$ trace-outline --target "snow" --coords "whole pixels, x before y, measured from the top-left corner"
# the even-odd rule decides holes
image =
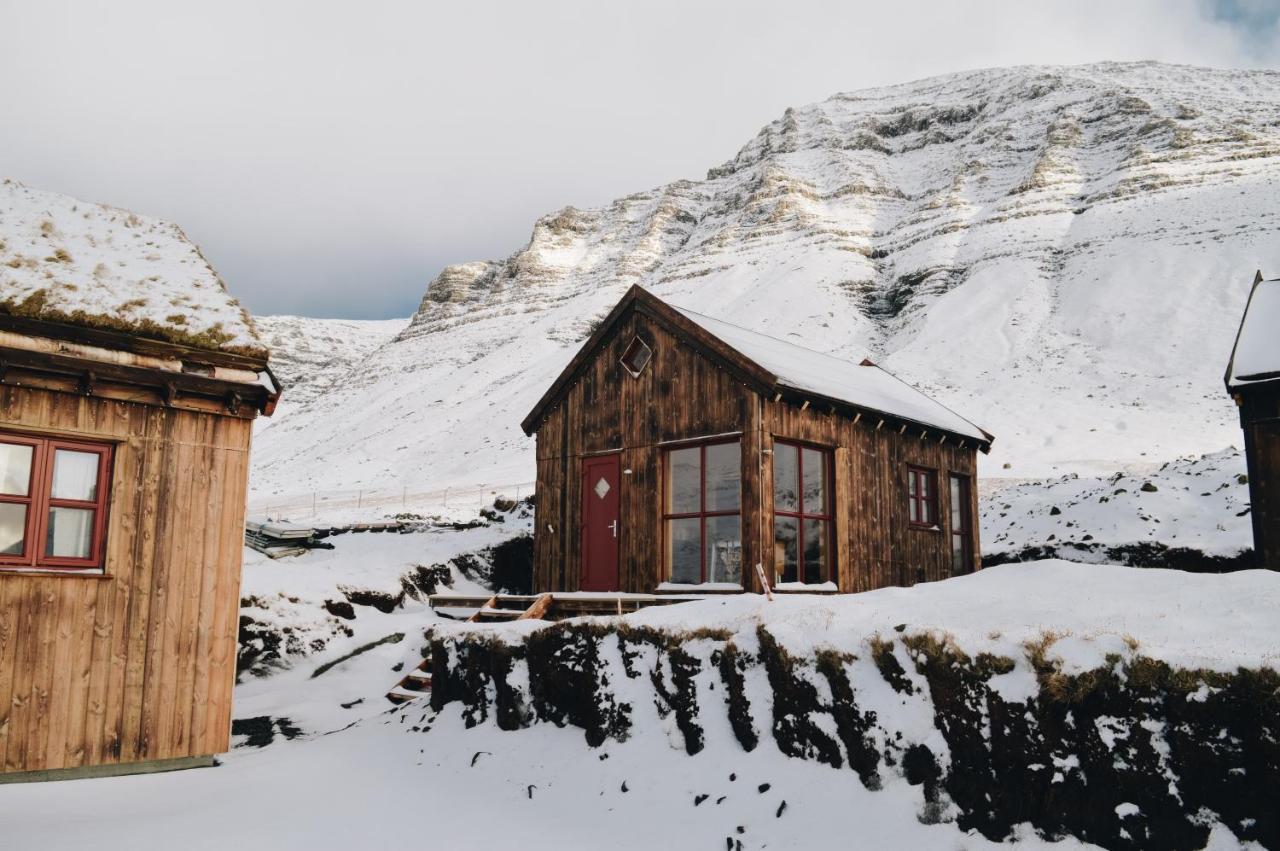
[[[743,586],[739,583],[728,582],[682,583],[668,582],[664,581],[658,585],[658,591],[681,591],[696,592],[700,591],[711,592],[726,592],[741,591]]]
[[[505,733],[489,722],[468,730],[455,708],[435,717],[421,700],[393,714],[382,697],[402,672],[420,662],[418,632],[432,616],[418,603],[388,615],[361,613],[353,623],[359,634],[330,646],[308,664],[237,687],[235,717],[287,717],[303,734],[259,749],[238,747],[216,768],[157,775],[6,786],[0,792],[6,847],[111,851],[169,845],[175,835],[194,850],[241,846],[322,851],[395,845],[411,831],[437,848],[471,848],[516,844],[534,851],[581,847],[628,849],[725,847],[726,837],[747,847],[828,848],[848,837],[852,824],[865,847],[939,849],[1001,847],[950,822],[921,823],[922,791],[889,772],[880,791],[867,791],[854,772],[783,756],[769,735],[750,753],[744,752],[720,712],[702,717],[707,747],[691,758],[650,700],[634,694],[632,738],[588,749],[579,730],[544,725]],[[991,648],[1021,654],[1020,640],[1069,623],[1082,635],[1133,634],[1143,655],[1194,663],[1196,646],[1219,663],[1275,663],[1280,626],[1272,615],[1280,598],[1280,577],[1261,571],[1219,576],[1045,562],[999,568],[944,582],[841,598],[725,598],[647,609],[625,620],[669,629],[720,625],[741,631],[733,640],[748,654],[755,649],[755,624],[762,623],[787,647],[862,639],[905,622],[911,629],[942,629],[969,653]],[[916,688],[910,696],[896,693],[875,673],[869,653],[850,661],[860,707],[888,720],[910,741],[923,741],[945,761],[948,751],[927,710],[928,690],[907,658],[899,659]],[[1081,849],[1093,847],[1070,838],[1050,843],[1023,825],[1009,842],[1025,849]],[[318,665],[395,631],[406,639],[381,644],[314,677]],[[365,561],[392,538],[352,536],[347,557]],[[767,715],[771,696],[762,676],[747,683],[749,701]],[[1225,826],[1214,825],[1208,848],[1242,848]],[[485,626],[492,633],[529,631],[528,623]],[[1055,759],[1056,771],[1074,771],[1074,754]],[[700,701],[719,697],[699,682]],[[1021,667],[1004,678],[1032,676]]]
[[[373,352],[390,341],[408,325],[410,319],[370,320],[324,319],[286,315],[255,316],[258,333],[272,353],[272,370],[287,388],[275,416],[287,416],[289,411],[323,394]]]
[[[1026,643],[1057,635],[1046,654],[1069,672],[1101,667],[1109,653],[1131,656],[1134,652],[1178,666],[1226,671],[1280,664],[1280,619],[1273,617],[1280,600],[1280,574],[1259,569],[1219,575],[1046,560],[986,568],[972,575],[906,588],[888,588],[852,595],[809,597],[741,595],[646,609],[626,617],[629,622],[678,632],[709,627],[747,634],[762,624],[796,655],[809,655],[817,648],[852,648],[877,635],[892,637],[902,625],[907,633],[943,631],[970,656],[984,651],[1020,660]]]
[[[1130,464],[1127,470],[1104,476],[1069,475],[1044,481],[1015,482],[983,481],[980,505],[980,539],[985,553],[1015,553],[1027,546],[1057,546],[1059,554],[1086,560],[1098,560],[1098,548],[1154,543],[1170,547],[1185,547],[1213,556],[1232,557],[1252,547],[1250,500],[1244,455],[1237,449],[1231,448],[1201,456],[1177,459],[1164,464]]]
[[[1228,385],[1234,388],[1251,381],[1280,378],[1280,279],[1259,281],[1252,291],[1242,319],[1238,338],[1232,356]]]
[[[999,435],[991,455],[980,458],[981,476],[1107,475],[1130,464],[1215,451],[1240,440],[1237,413],[1221,382],[1254,267],[1280,267],[1280,245],[1270,229],[1280,168],[1279,75],[1139,63],[976,71],[845,94],[787,111],[705,179],[676,181],[589,210],[559,210],[534,223],[529,241],[504,260],[449,266],[434,280],[409,328],[359,361],[325,397],[268,422],[255,437],[254,499],[296,498],[359,487],[429,491],[533,480],[533,445],[518,425],[604,315],[636,282],[671,304],[856,364],[863,354],[926,395]]]
[[[776,376],[780,385],[860,406],[987,443],[988,437],[980,428],[874,364],[855,363],[803,347],[682,308],[676,307],[680,313]]]
[[[81,201],[64,195],[32,189],[9,179],[0,183],[0,310],[61,322],[128,331],[200,347],[262,355],[266,350],[250,319],[197,248],[176,225],[109,206]]]

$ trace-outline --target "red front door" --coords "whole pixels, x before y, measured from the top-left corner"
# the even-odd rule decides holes
[[[582,566],[580,590],[601,592],[618,591],[618,560],[620,454],[613,454],[583,459],[582,502]]]

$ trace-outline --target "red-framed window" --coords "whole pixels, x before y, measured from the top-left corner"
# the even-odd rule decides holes
[[[916,466],[907,466],[908,487],[909,521],[911,526],[930,528],[936,528],[938,524],[937,495],[937,475],[935,470]]]
[[[112,445],[59,438],[0,432],[0,568],[89,569],[102,567],[112,453]]]
[[[953,574],[962,574],[972,572],[973,566],[972,527],[971,522],[970,491],[971,484],[968,476],[953,473],[949,475],[950,532]]]
[[[773,448],[775,571],[779,581],[812,584],[835,581],[832,510],[832,455],[828,450],[786,441],[775,441]]]
[[[741,443],[735,439],[683,445],[667,449],[664,454],[663,529],[667,574],[671,582],[683,584],[708,583],[742,584],[741,486]]]

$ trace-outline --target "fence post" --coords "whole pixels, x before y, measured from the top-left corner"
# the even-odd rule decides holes
[[[363,492],[361,489],[358,493],[357,509],[362,509],[362,500]]]

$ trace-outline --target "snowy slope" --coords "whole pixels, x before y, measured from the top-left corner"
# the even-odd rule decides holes
[[[319,319],[298,316],[277,315],[256,317],[255,322],[260,336],[272,352],[271,366],[276,375],[284,382],[286,390],[276,416],[285,416],[291,408],[299,407],[322,393],[379,347],[392,339],[407,326],[409,319],[372,320]]]
[[[263,429],[255,450],[254,493],[299,493],[365,486],[418,488],[480,482],[526,482],[532,479],[532,445],[517,425],[599,318],[633,282],[676,304],[856,361],[865,355],[997,436],[985,473],[1026,478],[1078,471],[1107,474],[1132,462],[1214,451],[1238,441],[1238,425],[1220,382],[1254,269],[1280,267],[1275,196],[1280,167],[1280,75],[1139,63],[976,71],[840,95],[786,112],[703,180],[682,180],[590,210],[567,208],[538,220],[528,244],[507,259],[450,266],[434,280],[409,328],[346,375],[343,390]]]
[[[116,330],[213,349],[262,354],[263,346],[247,313],[227,291],[221,279],[178,226],[113,207],[85,202],[57,193],[35,190],[8,179],[0,181],[0,312]]]
[[[1215,557],[1232,557],[1253,547],[1249,489],[1244,455],[1234,448],[1198,457],[1183,458],[1157,466],[1151,464],[1106,476],[1069,475],[1048,480],[1027,481],[998,489],[982,497],[980,515],[982,547],[987,554],[1016,554],[1026,547],[1056,547],[1065,558],[1088,558],[1087,553],[1148,544],[1184,548]]]

